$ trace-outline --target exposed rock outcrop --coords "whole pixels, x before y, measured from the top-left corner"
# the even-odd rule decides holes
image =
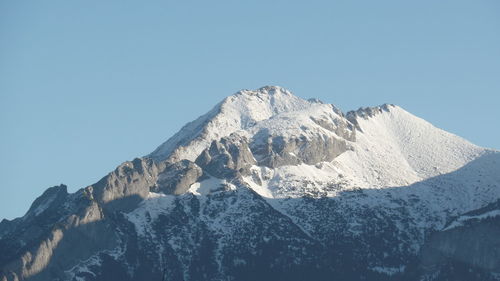
[[[367,119],[383,112],[387,112],[390,111],[390,108],[395,106],[392,104],[382,104],[384,105],[373,107],[362,107],[357,110],[347,112],[346,117],[355,127],[357,130],[362,131],[358,123],[357,118],[360,118]]]
[[[285,165],[295,165],[303,163],[310,164],[316,164],[323,161],[331,161],[336,157],[349,149],[348,142],[344,139],[331,136],[321,135],[315,135],[312,139],[305,136],[286,138],[282,136],[276,136],[268,135],[268,131],[264,129],[256,135],[256,137],[251,144],[251,150],[257,160],[258,165],[274,168]]]
[[[47,190],[42,196],[37,199],[28,212],[17,225],[14,229],[10,229],[0,241],[2,252],[0,263],[5,264],[2,268],[5,280],[65,280],[64,271],[69,269],[77,261],[88,259],[96,252],[115,248],[117,244],[116,235],[108,220],[104,220],[104,214],[100,204],[88,193],[88,189],[80,191],[72,195],[66,194],[66,186],[62,185]],[[10,244],[17,240],[19,244]]]
[[[150,190],[156,192],[161,192],[165,194],[172,194],[177,195],[185,193],[193,183],[197,182],[203,174],[202,169],[196,164],[188,160],[182,160],[172,164],[167,165],[164,171],[159,174],[157,182],[155,186]]]
[[[152,160],[147,158],[137,158],[132,161],[128,161],[122,164],[117,168],[91,187],[93,197],[106,208],[114,211],[121,210],[125,211],[133,209],[140,201],[148,196],[150,189],[155,186],[159,172],[163,170],[166,164],[164,163],[156,163]]]
[[[196,163],[211,175],[222,178],[235,176],[239,173],[244,175],[248,174],[250,166],[257,164],[249,148],[248,143],[246,138],[235,135],[231,135],[231,136],[223,138],[218,141],[213,141],[209,148],[205,149],[197,159]]]

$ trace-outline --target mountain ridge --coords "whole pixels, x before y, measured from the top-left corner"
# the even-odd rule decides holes
[[[200,280],[253,280],[300,280],[313,276],[318,280],[331,280],[331,276],[344,280],[383,280],[416,279],[437,280],[458,276],[442,258],[431,259],[436,263],[421,265],[421,248],[432,257],[452,219],[494,203],[500,196],[500,176],[497,172],[500,159],[498,151],[478,147],[459,137],[444,131],[396,106],[389,104],[343,113],[334,106],[315,100],[303,100],[282,87],[266,86],[254,91],[243,90],[225,99],[204,115],[189,123],[149,155],[123,163],[98,182],[69,195],[63,185],[50,189],[37,199],[25,216],[11,221],[3,220],[0,224],[0,249],[4,253],[0,262],[0,280]],[[479,270],[481,278],[493,278],[500,269],[493,266],[485,270],[470,262],[471,269]],[[84,246],[69,250],[82,240]],[[109,275],[110,270],[117,273],[115,277]]]

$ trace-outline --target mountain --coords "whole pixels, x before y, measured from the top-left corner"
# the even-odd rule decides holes
[[[36,199],[24,217],[0,222],[0,281],[25,280],[286,280],[500,280],[500,152],[476,146],[459,137],[444,131],[396,106],[388,104],[345,113],[334,106],[315,99],[305,100],[280,87],[268,86],[253,91],[243,90],[225,99],[206,114],[191,122],[150,154],[122,164],[98,182],[69,195],[65,185],[51,187]]]

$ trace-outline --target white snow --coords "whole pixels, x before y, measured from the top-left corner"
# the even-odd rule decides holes
[[[137,232],[141,236],[146,236],[152,233],[151,228],[151,222],[155,221],[160,214],[167,212],[173,207],[173,203],[175,196],[171,195],[167,195],[160,193],[154,193],[150,192],[148,198],[142,201],[139,207],[129,213],[125,214],[126,218],[134,224]]]
[[[210,178],[203,181],[192,184],[188,191],[189,192],[199,196],[205,196],[212,192],[218,189],[220,189],[225,185],[227,184],[225,180],[219,179],[214,177],[210,177]]]
[[[286,112],[273,116],[273,118],[267,119],[257,123],[247,130],[249,136],[254,137],[260,130],[266,130],[268,135],[277,136],[282,136],[286,139],[295,138],[303,136],[309,139],[318,134],[337,137],[337,135],[332,131],[322,127],[312,120],[323,120],[329,123],[333,126],[335,121],[340,119],[340,117],[334,110],[334,106],[327,104],[311,104],[306,108],[290,112]]]
[[[422,119],[412,115],[401,108],[396,106],[389,106],[390,109],[367,119],[357,118],[363,132],[357,132],[356,141],[353,145],[354,149],[339,156],[335,161],[339,167],[343,169],[346,174],[357,180],[359,185],[369,188],[378,187],[400,186],[407,185],[456,170],[479,156],[485,150],[459,137],[439,129]]]
[[[264,198],[277,199],[308,197],[328,197],[335,198],[341,192],[363,188],[368,196],[358,198],[353,204],[364,206],[384,206],[389,209],[401,207],[391,200],[420,201],[408,206],[412,220],[422,228],[441,228],[450,216],[456,215],[479,208],[500,198],[500,175],[496,158],[500,160],[498,152],[479,147],[459,137],[442,130],[396,106],[389,106],[387,110],[366,119],[358,118],[359,125],[362,131],[356,131],[356,142],[350,142],[352,149],[343,153],[331,162],[324,162],[313,165],[304,164],[278,167],[274,169],[253,166],[252,175],[244,178],[251,188]],[[288,136],[296,134],[306,135],[311,129],[300,131],[298,124],[305,124],[314,130],[314,124],[308,123],[309,117],[329,112],[322,105],[313,105],[308,109],[279,115],[258,124],[249,131],[255,130],[260,127],[268,128],[277,134]],[[298,207],[287,201],[268,200],[277,210],[287,215],[287,211]],[[355,235],[358,231],[354,222],[350,231]],[[384,188],[388,193],[375,192]],[[292,116],[298,113],[302,116]],[[260,177],[260,182],[254,179]]]
[[[56,198],[56,194],[51,195],[53,196],[47,198],[34,209],[31,214],[32,214],[35,216],[37,216],[47,209],[50,205],[55,199]]]
[[[288,113],[304,109],[319,104],[316,102],[303,100],[291,94],[288,90],[275,86],[267,86],[254,91],[246,90],[241,91],[225,99],[220,103],[214,107],[211,111],[185,126],[171,138],[161,145],[152,153],[148,156],[155,158],[162,159],[173,157],[178,160],[185,159],[194,161],[201,152],[210,145],[213,140],[218,140],[222,137],[228,136],[236,131],[245,130],[254,126],[259,122],[265,120],[270,119],[282,113]]]
[[[403,265],[402,265],[398,267],[389,267],[377,266],[369,268],[369,269],[373,271],[391,276],[392,276],[399,273],[403,273],[406,267]]]
[[[500,156],[497,152],[479,147],[457,136],[444,131],[396,106],[389,106],[389,110],[378,114],[368,119],[358,118],[359,124],[363,132],[358,132],[356,142],[352,143],[354,149],[343,154],[332,162],[340,171],[346,180],[361,188],[388,188],[400,198],[407,200],[408,196],[414,195],[418,199],[425,201],[432,214],[443,214],[447,211],[458,214],[479,208],[500,198],[500,175],[496,161]],[[401,188],[409,185],[412,188]]]
[[[113,250],[108,250],[100,251],[95,254],[91,256],[87,259],[79,262],[75,266],[70,269],[65,271],[68,280],[72,280],[83,281],[88,280],[84,277],[79,277],[75,275],[85,273],[86,275],[90,275],[94,278],[96,276],[90,267],[102,265],[102,260],[100,256],[102,254],[106,254],[118,260],[124,253],[124,249],[120,248],[117,248]]]
[[[390,199],[370,190],[386,188],[393,198],[405,200],[416,197],[424,203],[415,206],[418,210],[412,213],[416,222],[425,227],[443,225],[447,219],[444,214],[438,218],[432,214],[447,211],[449,215],[462,213],[482,206],[500,196],[500,174],[494,171],[495,165],[487,161],[475,164],[477,168],[466,166],[481,157],[496,152],[478,147],[459,137],[437,128],[428,122],[409,113],[397,106],[388,105],[373,116],[356,118],[361,131],[356,130],[356,141],[347,143],[351,148],[332,161],[309,165],[304,164],[278,167],[274,169],[252,166],[252,175],[243,178],[255,192],[267,199],[311,197],[336,197],[340,192],[363,189],[372,194],[367,198],[360,198],[362,204],[373,206],[381,205],[397,207]],[[348,122],[333,105],[300,99],[285,89],[278,87],[264,87],[255,91],[243,90],[221,102],[212,111],[187,125],[150,155],[162,159],[169,158],[195,160],[202,150],[208,147],[212,141],[231,134],[237,134],[258,142],[266,142],[268,136],[283,136],[284,140],[295,138],[339,138],[334,131],[341,122]],[[212,178],[201,183],[195,183],[188,192],[202,197],[224,183]],[[430,216],[436,217],[432,223],[424,218]],[[460,175],[452,174],[460,169]],[[278,203],[273,202],[276,208]]]
[[[270,179],[268,178],[272,177],[272,175],[274,171],[275,170],[270,169],[266,167],[253,166],[251,169],[252,173],[260,178],[265,180],[263,180],[261,184],[255,183],[251,176],[244,177],[244,180],[249,184],[251,188],[261,196],[265,198],[274,198],[274,196],[272,192],[269,188],[268,183],[269,181],[264,179]]]
[[[463,226],[468,222],[474,220],[482,220],[487,218],[491,218],[495,217],[500,216],[500,210],[493,210],[480,215],[470,215],[472,216],[467,215],[461,216],[452,222],[450,225],[443,229],[443,231],[445,231],[458,227]]]
[[[271,183],[285,180],[291,186],[305,179],[322,185],[326,182],[338,181],[340,176],[352,186],[358,188],[380,188],[405,186],[443,174],[449,173],[458,169],[484,153],[484,149],[474,145],[459,137],[444,131],[396,106],[388,106],[388,110],[366,119],[358,117],[358,122],[362,132],[356,131],[356,141],[351,143],[352,151],[347,151],[334,160],[332,164],[321,168],[301,166],[297,167],[281,167],[274,171],[274,181],[266,182],[264,187],[251,184],[259,194],[268,197],[275,197],[279,192],[284,196],[301,196],[293,190],[288,194],[282,190],[276,190]],[[187,125],[170,139],[155,150],[150,156],[163,159],[171,156],[177,159],[187,159],[194,161],[203,149],[207,148],[213,140],[235,133],[257,141],[266,142],[268,136],[283,136],[285,140],[299,137],[312,138],[318,136],[338,138],[333,130],[321,126],[314,120],[321,120],[335,128],[338,122],[346,122],[333,105],[299,99],[284,88],[268,86],[254,91],[244,90],[227,98],[208,113]],[[265,130],[262,139],[258,133]],[[316,175],[311,180],[311,174]]]
[[[386,105],[372,117],[357,117],[360,130],[356,130],[356,141],[347,141],[349,149],[330,162],[282,166],[273,169],[253,165],[250,175],[244,177],[244,181],[278,211],[289,217],[307,234],[311,232],[308,222],[292,215],[300,201],[287,198],[318,197],[338,198],[347,191],[362,190],[364,196],[357,196],[353,201],[343,200],[342,204],[353,209],[360,207],[381,207],[389,213],[402,207],[398,201],[406,202],[410,222],[421,228],[422,234],[428,228],[441,229],[449,218],[481,207],[500,198],[499,152],[479,147],[457,136],[440,129],[397,106]],[[169,140],[157,148],[150,156],[161,160],[169,158],[195,160],[199,154],[215,140],[234,134],[265,143],[269,136],[282,136],[285,141],[294,138],[339,138],[336,132],[342,122],[348,122],[334,106],[314,101],[306,101],[294,96],[288,91],[279,87],[265,87],[254,91],[245,90],[227,98],[208,113],[188,124]],[[134,223],[140,236],[148,235],[148,221],[156,219],[160,213],[168,211],[174,196],[152,195],[139,208],[126,216]],[[229,182],[212,177],[191,186],[188,192],[200,197],[202,204],[206,196],[221,189],[227,190],[238,188]],[[229,235],[230,226],[221,217],[210,220],[209,227],[222,235]],[[353,218],[349,218],[347,231],[355,235],[360,234],[360,222]],[[400,268],[374,267],[373,270],[391,275],[405,269]],[[417,251],[421,241],[414,241],[413,250]],[[395,222],[403,232],[406,228],[404,224]],[[230,209],[226,211],[237,214],[238,210]]]
[[[330,197],[335,196],[338,190],[332,189],[332,186],[343,181],[342,176],[338,169],[331,163],[323,162],[317,165],[309,165],[305,164],[281,166],[274,169],[263,167],[253,166],[251,170],[253,174],[261,178],[262,184],[255,183],[252,176],[243,177],[253,190],[263,197],[268,198],[297,198],[306,195],[312,195],[311,192],[324,192]]]

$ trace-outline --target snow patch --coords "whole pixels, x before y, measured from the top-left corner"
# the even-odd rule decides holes
[[[214,191],[220,190],[222,188],[226,185],[227,185],[227,181],[222,179],[220,179],[213,177],[209,177],[211,178],[192,184],[191,187],[187,191],[191,193],[198,196],[205,196],[209,194]]]
[[[76,276],[82,274],[89,275],[96,278],[96,274],[92,271],[91,267],[96,267],[102,265],[102,258],[99,256],[102,254],[106,254],[112,257],[116,260],[124,254],[124,250],[120,248],[117,248],[113,250],[100,251],[86,260],[80,262],[76,265],[70,269],[65,271],[69,281],[70,280],[84,281],[88,279],[86,277]]]
[[[392,276],[399,273],[403,273],[406,267],[403,265],[402,265],[398,267],[387,267],[377,266],[369,268],[369,269],[373,271],[391,276]]]
[[[33,216],[37,216],[46,210],[56,198],[57,194],[53,194],[53,195],[47,198],[35,208],[32,212]]]
[[[480,215],[473,215],[471,216],[465,215],[458,218],[445,228],[442,230],[445,231],[450,230],[454,228],[463,226],[468,222],[475,220],[481,220],[489,218],[493,218],[499,216],[500,216],[500,210],[493,210]]]
[[[472,144],[464,139],[437,128],[423,119],[417,117],[396,106],[391,106],[388,111],[384,111],[370,118],[358,118],[357,120],[362,131],[357,131],[356,140],[353,144],[354,151],[349,151],[339,156],[335,162],[354,178],[360,179],[359,183],[366,187],[383,187],[408,185],[426,179],[455,171],[482,154],[484,149]]]
[[[173,202],[176,197],[172,195],[166,195],[162,193],[154,193],[150,192],[147,198],[143,200],[138,208],[129,213],[125,214],[126,218],[130,221],[135,225],[135,229],[139,236],[145,236],[152,233],[151,227],[151,223],[155,221],[160,214],[168,212],[173,206]]]

